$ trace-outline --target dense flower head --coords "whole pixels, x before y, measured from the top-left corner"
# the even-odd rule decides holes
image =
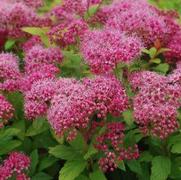
[[[92,79],[84,79],[83,82],[77,81],[74,79],[60,79],[57,83],[57,91],[53,97],[51,101],[51,105],[48,111],[48,119],[51,125],[56,133],[61,135],[66,131],[82,128],[86,128],[92,116],[95,115],[100,119],[104,119],[108,113],[113,114],[111,115],[116,116],[123,112],[126,109],[128,101],[126,96],[125,91],[122,86],[115,78],[109,77],[96,77]]]
[[[0,89],[2,90],[13,91],[18,89],[18,81],[21,77],[21,75],[19,69],[18,62],[18,58],[14,55],[10,53],[1,53],[0,56],[0,81],[1,79],[0,85]]]
[[[85,33],[88,28],[88,27],[87,23],[80,19],[74,19],[70,20],[67,20],[51,28],[50,32],[49,33],[50,38],[52,42],[56,42],[57,44],[61,46],[65,46],[70,45],[76,43],[78,38],[79,38]]]
[[[58,91],[54,96],[51,102],[51,106],[48,112],[48,118],[49,122],[57,134],[63,135],[61,134],[65,132],[65,131],[70,130],[76,128],[86,128],[89,121],[89,118],[93,112],[94,108],[94,102],[93,102],[91,97],[92,93],[91,91],[87,90],[85,86],[79,82],[75,82],[74,80],[68,79],[66,80],[64,79],[59,81],[59,85],[62,84],[62,85],[58,90]]]
[[[168,62],[173,63],[176,61],[180,61],[181,57],[181,30],[180,30],[176,32],[172,37],[167,45],[167,48],[171,49],[169,51],[165,53],[165,57],[167,58]]]
[[[168,78],[167,80],[158,78],[155,78],[155,82],[152,78],[152,81],[144,83],[146,84],[142,86],[142,87],[138,94],[135,96],[134,101],[134,111],[135,121],[137,122],[144,134],[150,134],[154,136],[160,137],[161,139],[165,138],[172,133],[177,130],[178,126],[177,117],[177,109],[179,108],[180,104],[179,100],[181,96],[180,92],[180,88],[181,87],[176,84],[172,84],[168,83]],[[156,74],[155,72],[155,76],[157,76]]]
[[[135,34],[135,33],[140,37],[141,37],[145,44],[148,45],[151,43],[153,43],[158,39],[162,40],[163,39],[166,32],[167,32],[167,28],[163,18],[156,12],[154,8],[144,1],[136,1],[136,2],[132,0],[128,1],[124,0],[120,2],[119,2],[115,8],[115,12],[110,15],[105,25],[109,28],[114,28],[123,31],[125,31],[130,34]]]
[[[119,122],[111,122],[113,123],[108,123],[106,126],[106,130],[102,134],[97,137],[95,147],[99,150],[104,152],[106,157],[102,157],[99,161],[100,168],[104,171],[112,171],[117,167],[116,163],[119,161],[127,159],[127,160],[134,159],[138,158],[139,156],[138,148],[137,145],[126,147],[124,144],[124,136],[125,138],[124,132],[125,128],[123,123]]]
[[[26,53],[35,46],[40,45],[42,45],[41,38],[38,36],[34,36],[30,37],[24,44],[23,42],[22,48],[25,53]]]
[[[127,108],[128,102],[128,98],[127,98],[125,90],[119,81],[114,78],[115,77],[109,76],[98,76],[92,79],[84,79],[83,83],[90,89],[94,92],[94,100],[96,104],[96,106],[97,116],[100,118],[105,118],[108,113],[113,115],[114,116],[118,116]]]
[[[8,121],[9,120],[13,117],[14,110],[13,106],[9,103],[3,95],[0,95],[0,128],[2,128]]]
[[[0,167],[0,179],[3,180],[9,179],[10,177],[14,175],[15,172],[16,176],[19,176],[19,180],[20,179],[20,175],[22,175],[24,171],[28,169],[30,165],[30,158],[24,154],[19,152],[12,152],[6,160],[5,159],[3,163]],[[24,176],[25,178],[25,175]]]
[[[33,46],[26,54],[25,59],[25,68],[26,72],[30,72],[35,69],[36,69],[35,66],[41,67],[42,65],[57,64],[62,62],[63,56],[59,48],[45,48],[39,45],[35,45],[37,46]]]
[[[135,59],[140,55],[141,49],[143,47],[140,39],[135,36],[128,36],[121,32],[116,30],[110,30],[106,29],[108,30],[96,30],[88,32],[84,35],[81,45],[81,51],[86,61],[90,66],[92,71],[95,73],[105,73],[115,68],[116,64],[120,63],[121,62],[129,63]]]
[[[33,83],[30,90],[25,92],[25,106],[24,104],[25,109],[25,113],[28,119],[33,119],[39,116],[41,116],[45,115],[48,108],[48,104],[53,96],[56,90],[56,83],[54,79],[43,79]]]
[[[8,36],[17,38],[25,35],[25,33],[23,33],[21,29],[22,27],[31,26],[38,26],[38,27],[50,25],[51,21],[50,21],[49,17],[42,17],[38,16],[34,10],[34,9],[28,7],[25,3],[21,2],[16,2],[4,1],[1,3],[0,14],[2,14],[2,18],[0,18],[0,22],[2,27],[8,32]]]

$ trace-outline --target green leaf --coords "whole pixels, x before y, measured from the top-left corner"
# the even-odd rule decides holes
[[[127,164],[130,170],[140,175],[142,175],[142,169],[139,161],[135,160],[129,160],[131,161],[127,161]]]
[[[170,51],[170,49],[168,48],[162,48],[158,50],[157,53],[158,54],[159,54]]]
[[[71,147],[70,147],[63,145],[57,145],[57,146],[49,148],[49,154],[50,154],[56,157],[56,158],[60,158],[66,160],[73,160],[81,157],[81,154],[75,151],[75,149],[74,149]]]
[[[128,110],[123,112],[123,116],[124,120],[128,126],[129,126],[133,125],[134,119],[133,115],[133,111],[132,110]]]
[[[126,171],[126,167],[125,166],[124,161],[119,161],[118,164],[118,168],[124,171]]]
[[[168,71],[169,69],[169,64],[165,63],[161,63],[163,64],[160,64],[152,69],[154,69],[154,70],[161,73],[165,75]]]
[[[20,146],[22,143],[21,141],[17,140],[12,140],[8,141],[3,144],[1,144],[0,149],[0,155],[3,155],[8,153]]]
[[[23,31],[28,33],[32,35],[36,35],[41,36],[46,34],[47,32],[48,34],[49,28],[47,27],[42,28],[40,27],[23,27],[22,29]]]
[[[32,178],[32,180],[52,180],[53,178],[47,174],[43,172],[42,172],[35,174]]]
[[[86,160],[88,159],[93,155],[95,155],[98,151],[96,148],[95,149],[93,144],[90,144],[87,152],[84,156],[85,161]]]
[[[17,136],[20,132],[20,130],[16,128],[8,128],[6,129],[1,129],[0,132],[0,141],[3,140],[7,139],[13,136]]]
[[[35,35],[40,36],[41,39],[45,46],[46,45],[48,47],[50,47],[51,45],[49,38],[48,38],[47,34],[49,30],[49,28],[47,27],[41,27],[43,28],[37,27],[26,27],[22,28],[23,31],[28,33],[32,35]],[[53,46],[55,45],[52,45],[52,47]]]
[[[181,142],[177,143],[172,146],[171,152],[174,153],[181,153]]]
[[[18,138],[22,140],[24,140],[25,136],[25,120],[23,119],[21,120],[17,120],[13,123],[13,127],[19,130],[19,133],[17,135]]]
[[[161,63],[161,59],[157,58],[153,58],[155,59],[151,59],[150,63],[151,61],[151,63],[160,64]]]
[[[166,180],[168,177],[170,173],[171,169],[171,162],[169,158],[162,156],[156,156],[152,161],[151,176],[151,180]]]
[[[34,136],[40,134],[45,131],[49,129],[49,126],[45,119],[41,118],[37,118],[39,119],[34,120],[32,124],[33,125],[29,127],[26,133],[26,136]]]
[[[51,166],[56,162],[59,161],[57,159],[51,156],[49,156],[44,158],[43,158],[40,163],[39,166],[38,171],[41,171]]]
[[[86,165],[86,161],[82,160],[77,160],[73,161],[67,161],[64,165],[62,169],[60,170],[59,175],[59,180],[73,180],[80,175],[83,170],[85,169]]]
[[[155,47],[153,47],[149,50],[149,54],[152,59],[156,56],[157,50]]]
[[[93,180],[106,180],[106,178],[103,172],[99,170],[97,170],[92,173],[90,173],[90,179]]]
[[[81,152],[83,152],[84,149],[86,145],[84,139],[84,138],[81,133],[78,132],[76,138],[68,143],[75,149]]]
[[[30,174],[31,176],[35,173],[37,165],[38,165],[39,157],[37,149],[35,149],[31,154],[30,156],[31,160]]]
[[[153,157],[150,153],[149,151],[143,151],[145,152],[141,153],[139,160],[141,162],[148,162],[152,161]]]
[[[6,50],[11,50],[15,44],[16,42],[16,40],[12,39],[10,39],[6,41],[5,46],[5,50],[8,51]]]

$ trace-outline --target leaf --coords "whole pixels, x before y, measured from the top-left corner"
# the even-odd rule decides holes
[[[71,147],[70,147],[63,145],[57,145],[57,146],[49,148],[49,154],[50,154],[56,157],[56,158],[60,158],[66,160],[73,160],[79,158],[80,158],[81,154],[80,154],[77,152]]]
[[[21,141],[17,140],[11,140],[6,142],[2,145],[1,143],[0,150],[0,155],[3,155],[8,153],[20,146],[22,143]]]
[[[170,49],[168,48],[162,48],[158,50],[157,53],[158,54],[159,54],[170,51]]]
[[[161,63],[161,59],[157,58],[155,58],[150,61],[151,63],[160,64]]]
[[[132,110],[128,110],[123,112],[123,116],[124,120],[128,126],[129,126],[133,125],[134,119],[133,115],[133,111]]]
[[[23,31],[28,33],[32,35],[36,35],[40,37],[42,42],[44,43],[44,45],[48,46],[46,47],[54,46],[53,44],[51,45],[49,38],[47,35],[47,34],[49,30],[49,28],[47,27],[41,27],[43,28],[37,27],[23,27],[22,29]]]
[[[89,176],[91,180],[106,180],[106,178],[103,172],[99,170],[97,170],[92,173],[90,173],[90,176]]]
[[[51,156],[49,156],[44,158],[43,158],[40,163],[39,166],[38,171],[41,171],[51,166],[56,162],[59,161],[57,159]]]
[[[3,140],[8,139],[10,137],[18,135],[20,132],[20,130],[16,128],[6,128],[8,129],[4,129],[0,130],[0,141]]]
[[[41,36],[45,34],[49,31],[49,28],[47,27],[42,28],[38,27],[23,27],[22,29],[23,31],[28,33],[32,35],[36,35]]]
[[[153,157],[150,153],[149,151],[143,151],[145,152],[141,153],[139,160],[141,162],[148,162],[152,161]]]
[[[5,50],[8,51],[6,50],[11,50],[15,44],[16,42],[16,40],[12,39],[10,39],[6,41],[5,46]]]
[[[135,160],[129,160],[131,161],[127,161],[127,164],[130,170],[140,175],[142,175],[142,169],[139,161]]]
[[[32,180],[52,180],[53,178],[47,174],[43,172],[42,172],[35,174],[32,178]]]
[[[84,149],[86,145],[84,139],[84,138],[81,133],[78,132],[78,133],[75,139],[69,142],[70,145],[75,149],[81,152],[83,152]]]
[[[24,140],[25,136],[25,122],[22,118],[22,120],[17,120],[13,123],[13,127],[14,127],[19,130],[19,133],[17,135],[18,138],[22,140]]]
[[[171,162],[169,158],[162,156],[156,156],[152,161],[151,176],[151,180],[166,180],[168,177],[170,173],[171,169]]]
[[[31,176],[35,173],[37,165],[38,165],[39,157],[37,149],[35,149],[31,154],[30,156],[31,160],[30,174]]]
[[[33,125],[29,127],[26,133],[26,136],[34,136],[39,134],[49,129],[49,126],[45,119],[41,118],[37,118],[39,119],[34,120],[32,124]]]
[[[152,69],[154,69],[154,70],[161,73],[165,75],[168,71],[169,69],[169,65],[167,63],[163,63],[161,64],[160,64]]]
[[[86,165],[86,161],[85,161],[81,159],[82,160],[68,161],[66,162],[61,170],[60,169],[59,176],[59,180],[73,180],[80,175],[83,170],[85,169]]]
[[[181,153],[181,142],[177,143],[175,143],[172,147],[171,152],[174,153]]]
[[[86,160],[88,159],[93,155],[95,155],[98,151],[96,148],[95,149],[93,144],[90,144],[87,152],[84,156],[85,161]]]
[[[119,161],[118,164],[118,168],[124,171],[126,171],[126,167],[125,166],[124,161]]]

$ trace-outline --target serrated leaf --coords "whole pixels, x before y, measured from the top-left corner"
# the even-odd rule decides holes
[[[90,145],[87,152],[84,156],[85,161],[86,160],[88,159],[93,155],[94,155],[99,151],[93,146],[95,145],[91,144]]]
[[[158,66],[154,67],[154,70],[161,73],[165,75],[168,71],[169,69],[169,64],[165,63],[161,63],[163,64],[159,64]]]
[[[68,143],[75,149],[81,152],[82,151],[83,151],[86,145],[84,139],[84,138],[81,133],[78,132],[76,138]]]
[[[172,147],[171,152],[174,153],[181,153],[181,142],[177,142],[179,143],[175,143]]]
[[[30,173],[31,176],[35,173],[37,165],[38,165],[39,157],[37,149],[35,149],[30,155],[31,160]]]
[[[0,132],[0,141],[3,140],[8,139],[10,137],[18,135],[20,132],[20,130],[16,128],[8,128],[6,129],[1,129]]]
[[[91,180],[106,180],[106,178],[104,174],[101,170],[97,170],[92,173],[90,173],[90,176],[89,176]]]
[[[10,39],[6,41],[5,45],[5,49],[6,51],[12,49],[16,42],[16,40],[12,39]]]
[[[170,173],[171,169],[171,162],[169,158],[162,156],[156,156],[158,157],[154,157],[154,159],[152,161],[151,175],[151,179],[149,180],[166,180],[168,177]]]
[[[124,120],[128,126],[129,126],[133,125],[134,119],[133,115],[133,111],[132,110],[128,110],[123,112],[123,116]]]
[[[151,47],[153,48],[149,49],[149,54],[151,59],[152,59],[156,56],[157,50],[155,47]]]
[[[17,140],[12,140],[5,142],[3,146],[1,143],[0,150],[0,155],[3,155],[8,153],[20,146],[22,143],[21,141]]]
[[[77,180],[88,180],[90,179],[86,176],[81,174],[81,175],[74,179]]]
[[[153,158],[153,157],[150,153],[149,151],[143,151],[145,152],[141,153],[139,160],[141,162],[150,162]]]
[[[124,171],[126,171],[126,167],[125,166],[124,161],[119,161],[117,165],[118,165],[118,168]]]
[[[81,154],[77,152],[76,151],[76,150],[71,147],[70,147],[63,145],[57,145],[57,146],[49,148],[49,154],[50,154],[56,157],[56,158],[60,158],[66,160],[73,160],[81,157]]]
[[[34,136],[39,134],[49,129],[49,126],[45,119],[41,118],[37,118],[39,119],[34,120],[32,124],[33,125],[29,127],[26,133],[26,136]]]
[[[42,28],[40,27],[23,27],[22,29],[23,31],[28,33],[32,35],[36,35],[41,36],[46,34],[49,30],[49,28],[47,27]]]
[[[67,161],[64,165],[62,169],[60,170],[59,175],[59,180],[73,180],[80,175],[83,170],[85,169],[86,165],[86,161],[82,160],[77,160],[73,161]]]
[[[44,158],[43,158],[40,163],[39,166],[38,171],[41,171],[51,166],[56,162],[59,160],[51,156],[49,156]]]
[[[130,170],[140,175],[142,175],[142,170],[140,162],[136,160],[129,160],[131,161],[127,161],[127,164]]]

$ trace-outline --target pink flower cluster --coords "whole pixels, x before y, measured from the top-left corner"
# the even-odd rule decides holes
[[[1,53],[0,56],[0,80],[1,80],[0,84],[0,88],[1,90],[12,91],[17,90],[19,87],[19,82],[18,82],[21,76],[18,63],[18,58],[14,55],[10,53]]]
[[[0,128],[2,128],[8,121],[9,120],[13,117],[14,110],[13,106],[9,103],[3,95],[0,95]]]
[[[127,159],[129,160],[131,159],[135,159],[139,157],[139,153],[137,145],[126,147],[124,143],[124,139],[125,135],[124,134],[125,128],[123,123],[119,122],[113,122],[107,124],[105,132],[98,136],[96,140],[96,144],[95,147],[99,150],[104,152],[105,153],[105,157],[102,157],[99,161],[100,168],[104,171],[114,171],[117,167],[117,162],[120,161]]]
[[[50,19],[47,17],[41,17],[37,15],[34,8],[30,8],[30,6],[35,7],[39,6],[40,5],[40,1],[39,0],[35,1],[24,0],[22,1],[17,0],[13,1],[9,0],[2,0],[0,10],[0,16],[1,14],[0,22],[1,26],[0,28],[2,32],[7,32],[7,36],[14,37],[21,37],[25,35],[22,31],[21,28],[23,27],[32,26],[36,26],[40,27],[42,26],[46,26],[50,25]]]
[[[64,47],[68,45],[75,44],[77,41],[78,43],[78,38],[79,38],[85,33],[88,28],[88,27],[87,23],[80,19],[70,19],[72,20],[67,20],[59,24],[52,27],[49,33],[50,38],[52,42],[56,42],[59,46],[63,46]]]
[[[55,92],[56,88],[56,84],[54,79],[42,79],[33,83],[30,90],[25,92],[25,103],[24,105],[25,113],[28,119],[34,119],[40,116],[45,116],[48,109],[48,104]]]
[[[181,96],[180,91],[180,86],[173,82],[169,82],[169,78],[156,74],[157,73],[142,72],[136,81],[134,79],[133,84],[136,82],[135,86],[139,85],[140,90],[133,100],[134,112],[135,120],[144,134],[150,134],[159,137],[163,139],[167,137],[172,133],[178,129],[179,125],[177,121],[177,110],[180,106],[180,102],[179,100]]]
[[[104,119],[108,113],[112,114],[113,116],[117,116],[125,110],[127,106],[127,98],[124,90],[121,85],[116,79],[108,77],[97,77],[94,79],[85,79],[82,83],[78,81],[71,79],[62,79],[58,81],[57,86],[57,91],[53,97],[51,103],[50,109],[48,111],[48,118],[49,122],[57,134],[61,134],[68,130],[73,130],[71,129],[79,128],[78,129],[87,127],[91,117],[95,114],[97,114],[97,118]]]
[[[51,78],[55,78],[56,76],[60,71],[57,65],[61,63],[63,59],[63,56],[59,48],[45,48],[40,45],[36,45],[26,51],[25,58],[25,70],[24,75],[22,79],[21,88],[22,91],[25,91],[30,89],[32,84],[37,81],[43,79]],[[29,45],[31,46],[31,42]]]
[[[85,33],[85,34],[81,43],[81,51],[86,61],[89,65],[94,73],[105,73],[110,71],[114,69],[118,63],[129,63],[135,59],[141,54],[141,50],[143,46],[141,41],[138,37],[132,36],[128,36],[121,32],[116,30],[111,30],[106,29],[102,30],[98,30],[92,31]]]
[[[18,152],[12,152],[6,160],[5,159],[2,165],[0,165],[0,180],[5,180],[10,178],[11,177],[16,176],[16,179],[19,180],[29,180],[29,179],[24,173],[24,171],[28,169],[30,165],[30,158],[22,153]]]

